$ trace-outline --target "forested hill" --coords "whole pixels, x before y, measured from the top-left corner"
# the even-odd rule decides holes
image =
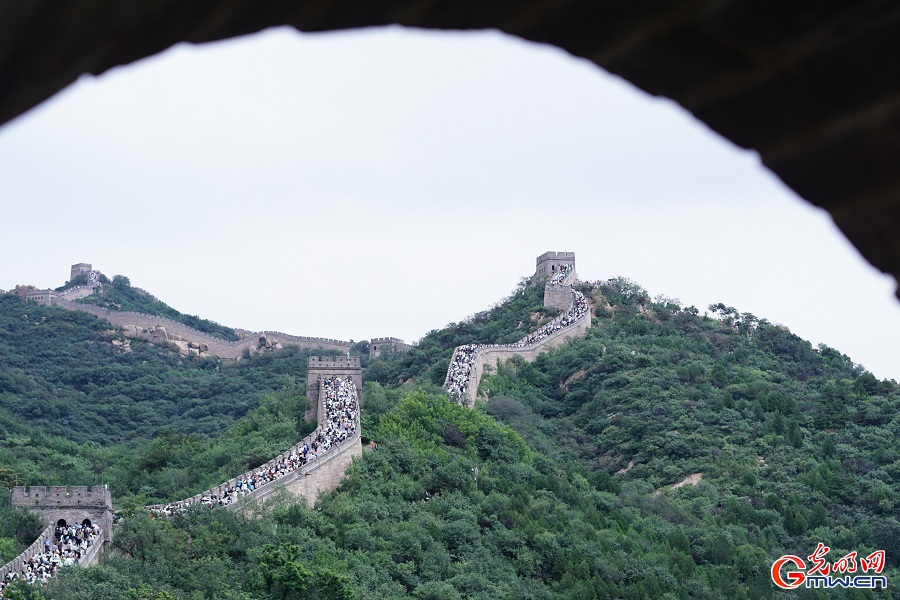
[[[95,293],[76,301],[82,303],[91,304],[112,310],[141,312],[147,314],[165,317],[184,324],[197,330],[225,340],[232,341],[240,339],[235,330],[198,316],[182,313],[142,289],[133,287],[129,278],[121,275],[115,275],[111,281],[102,276],[103,285],[99,287]]]
[[[0,324],[7,347],[32,344],[12,364],[3,357],[0,370],[19,386],[3,395],[1,472],[35,472],[44,452],[53,453],[52,466],[70,455],[73,473],[107,473],[124,520],[101,567],[66,571],[38,595],[59,598],[433,598],[898,598],[900,452],[900,389],[895,382],[880,381],[834,349],[812,345],[764,319],[719,304],[703,311],[663,298],[654,301],[635,283],[620,279],[580,289],[590,297],[595,318],[587,336],[539,357],[534,363],[515,362],[500,366],[481,383],[487,402],[471,410],[452,404],[439,387],[456,344],[513,341],[553,317],[554,310],[541,308],[541,287],[523,282],[506,301],[467,320],[429,333],[411,351],[364,361],[363,434],[380,444],[355,464],[342,487],[310,509],[282,502],[251,518],[223,510],[198,510],[170,520],[151,520],[135,507],[151,499],[176,498],[241,465],[261,464],[266,447],[286,447],[301,434],[299,380],[306,355],[290,349],[229,367],[209,359],[192,360],[137,343],[133,368],[154,368],[160,383],[195,378],[228,388],[243,380],[276,381],[235,411],[212,394],[204,404],[208,418],[234,422],[219,434],[179,415],[177,430],[161,428],[165,415],[140,438],[99,447],[91,440],[66,446],[57,420],[18,409],[31,381],[49,396],[72,388],[40,353],[38,340],[61,334],[96,360],[97,378],[131,360],[113,352],[103,325],[91,317],[28,306],[28,326],[22,326],[20,302]],[[784,554],[809,555],[821,541],[830,547],[833,562],[853,550],[863,557],[880,548],[886,551],[890,589],[876,593],[860,590],[775,591],[768,572],[774,560]],[[122,398],[155,414],[179,397],[138,396],[119,379]]]

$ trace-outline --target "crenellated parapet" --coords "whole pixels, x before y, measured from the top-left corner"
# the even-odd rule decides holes
[[[106,486],[18,486],[13,488],[10,496],[11,506],[23,507],[40,514],[48,526],[35,541],[19,556],[0,568],[0,581],[10,572],[19,573],[26,562],[37,553],[43,550],[45,542],[55,543],[55,528],[59,525],[96,525],[100,530],[100,537],[97,543],[93,544],[77,563],[83,566],[92,564],[101,551],[104,544],[112,540],[113,522],[113,512],[110,492]]]
[[[541,353],[560,345],[572,338],[585,336],[591,325],[590,307],[584,295],[573,287],[576,281],[574,257],[573,252],[547,252],[536,259],[538,267],[533,279],[541,280],[546,277],[544,300],[544,306],[554,306],[564,312],[549,323],[512,344],[468,344],[457,347],[452,355],[443,387],[451,397],[468,406],[474,406],[480,380],[486,369],[517,355],[530,363]]]
[[[566,265],[571,266],[571,279],[574,280],[576,276],[575,269],[575,252],[562,252],[548,251],[536,258],[536,267],[533,279],[537,280],[544,278],[550,279],[563,271]]]
[[[198,355],[216,356],[223,359],[239,360],[246,353],[254,354],[262,349],[278,349],[287,345],[295,345],[303,348],[346,351],[352,346],[350,342],[328,338],[297,336],[275,331],[252,332],[245,335],[243,339],[234,341],[221,339],[169,318],[132,311],[115,311],[89,304],[75,302],[62,297],[53,296],[52,304],[61,308],[86,312],[105,320],[119,328],[123,335],[157,344],[176,346],[182,354],[190,355],[195,348]]]
[[[252,501],[258,501],[283,488],[312,504],[320,493],[331,491],[338,486],[353,458],[361,455],[360,406],[361,369],[359,357],[328,357],[310,356],[308,364],[308,396],[317,421],[317,429],[291,448],[262,465],[239,475],[203,492],[177,502],[153,505],[145,508],[157,514],[168,514],[193,506],[209,506],[220,505],[238,509]]]
[[[359,356],[346,356],[330,357],[310,356],[308,360],[307,383],[307,397],[310,401],[311,409],[316,409],[316,420],[321,423],[323,414],[320,401],[321,397],[319,390],[320,380],[330,376],[350,377],[354,382],[357,390],[362,389],[362,371]]]
[[[409,349],[410,345],[405,343],[402,339],[391,337],[385,337],[383,338],[373,338],[369,343],[369,357],[373,358],[388,350],[395,352],[401,352]]]

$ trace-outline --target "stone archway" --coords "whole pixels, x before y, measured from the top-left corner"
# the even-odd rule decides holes
[[[749,0],[689,0],[632,2],[565,0],[438,2],[430,0],[373,0],[369,2],[276,0],[262,4],[251,0],[195,0],[124,3],[111,0],[62,0],[53,3],[9,2],[0,10],[0,124],[5,122],[56,93],[85,73],[96,74],[159,52],[181,41],[200,43],[252,33],[275,25],[290,25],[302,31],[321,31],[390,24],[439,29],[497,29],[528,40],[552,44],[625,78],[651,94],[672,98],[716,131],[742,147],[757,150],[766,166],[803,197],[830,212],[836,223],[872,265],[900,279],[900,97],[900,66],[895,59],[900,49],[900,5],[872,0],[852,2],[756,2]]]

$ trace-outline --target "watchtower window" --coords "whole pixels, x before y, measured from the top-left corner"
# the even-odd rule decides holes
[[[83,519],[82,526],[86,528],[91,528],[92,524],[90,520],[91,519]]]
[[[59,519],[56,525],[58,526],[56,527],[67,527],[67,522],[63,519]]]

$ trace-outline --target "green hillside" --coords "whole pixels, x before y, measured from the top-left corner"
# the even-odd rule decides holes
[[[104,284],[93,294],[77,301],[81,303],[92,304],[112,310],[141,312],[147,314],[165,317],[184,324],[213,336],[226,340],[233,341],[240,339],[235,330],[198,316],[185,314],[180,312],[143,290],[133,287],[128,277],[116,274],[111,281],[103,277]],[[64,289],[72,283],[59,289]]]
[[[490,401],[472,411],[452,404],[438,388],[455,345],[513,341],[554,315],[541,307],[542,288],[524,282],[495,308],[428,334],[411,351],[364,361],[363,434],[380,444],[356,463],[339,491],[323,498],[313,510],[277,501],[253,519],[223,510],[197,510],[170,520],[152,520],[138,507],[151,499],[177,499],[259,463],[302,436],[304,353],[291,349],[235,364],[184,358],[163,349],[134,343],[131,355],[113,348],[105,324],[86,315],[36,307],[8,299],[0,301],[0,475],[36,483],[91,483],[67,476],[105,477],[125,518],[116,531],[115,547],[97,568],[67,570],[44,591],[28,590],[32,597],[73,598],[863,598],[900,597],[895,591],[821,590],[775,591],[767,570],[783,554],[809,555],[819,541],[830,545],[832,561],[855,549],[862,557],[877,549],[886,550],[888,581],[895,582],[900,558],[900,524],[897,520],[900,386],[878,380],[832,348],[817,348],[766,320],[720,305],[710,308],[713,317],[662,298],[654,303],[637,284],[621,279],[598,289],[588,289],[595,317],[589,334],[527,364],[515,361],[500,367],[481,384]],[[144,415],[139,419],[89,414],[119,401]],[[82,365],[99,380],[90,386],[66,374]],[[22,406],[54,400],[59,417]],[[7,526],[0,551],[12,552],[19,542]],[[67,436],[64,421],[89,430]],[[142,386],[127,387],[144,376],[153,379]]]

